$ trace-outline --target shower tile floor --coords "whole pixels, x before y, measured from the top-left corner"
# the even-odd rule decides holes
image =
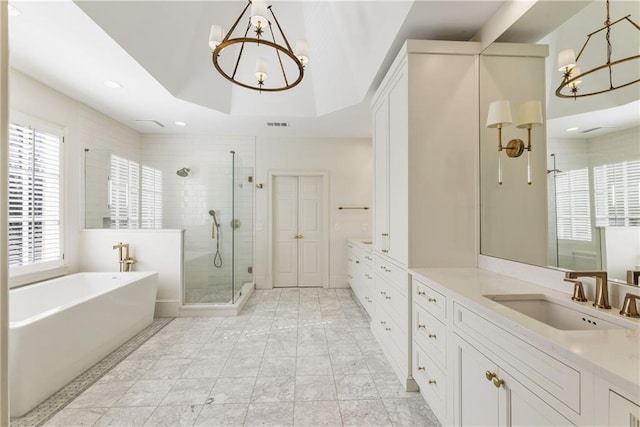
[[[45,426],[218,426],[222,425],[369,426],[438,426],[436,418],[419,394],[404,391],[369,329],[369,318],[349,290],[301,289],[276,289],[254,292],[240,316],[227,318],[177,318],[123,360],[47,422]]]

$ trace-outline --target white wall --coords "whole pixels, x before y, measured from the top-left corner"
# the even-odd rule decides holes
[[[134,271],[154,271],[159,273],[155,317],[177,316],[181,299],[180,292],[183,274],[182,267],[182,230],[148,230],[144,229],[130,230],[123,229],[119,230],[100,229],[98,230],[84,230],[80,233],[79,246],[82,253],[87,255],[81,258],[80,269],[84,271],[102,272],[109,271],[119,271],[118,252],[112,247],[120,242],[129,244],[129,255],[138,261],[134,266]]]
[[[347,287],[346,237],[358,237],[371,238],[371,210],[338,210],[338,206],[372,206],[372,147],[370,139],[338,139],[260,138],[256,139],[256,174],[255,183],[264,185],[262,189],[256,189],[256,254],[254,276],[257,288],[267,288],[267,276],[272,268],[268,264],[270,246],[268,229],[269,207],[268,175],[270,171],[298,170],[309,171],[325,171],[329,173],[329,279],[328,286],[332,288]]]
[[[12,69],[10,76],[10,109],[17,111],[65,128],[64,158],[63,156],[65,187],[63,191],[64,223],[64,246],[65,260],[69,273],[79,271],[82,253],[79,247],[79,235],[84,226],[83,212],[84,188],[84,166],[83,157],[85,148],[110,148],[113,152],[136,160],[141,158],[141,135],[135,131],[93,109],[27,76],[19,71]]]

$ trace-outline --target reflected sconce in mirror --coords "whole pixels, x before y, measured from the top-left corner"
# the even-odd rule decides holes
[[[540,101],[535,100],[526,102],[520,105],[518,115],[518,122],[517,127],[527,129],[527,145],[520,139],[513,139],[508,142],[506,146],[502,146],[502,128],[511,125],[512,119],[509,100],[501,100],[490,103],[486,126],[490,128],[498,128],[498,184],[502,186],[501,152],[505,151],[508,157],[516,158],[521,156],[526,149],[527,153],[527,181],[529,185],[532,183],[531,176],[530,156],[531,148],[531,128],[543,124],[541,105]]]

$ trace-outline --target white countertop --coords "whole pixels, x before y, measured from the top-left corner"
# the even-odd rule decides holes
[[[581,303],[570,301],[570,295],[544,287],[489,271],[476,268],[418,268],[409,270],[414,275],[440,287],[447,295],[455,294],[455,298],[465,305],[479,312],[504,329],[509,331],[548,353],[555,354],[592,372],[609,382],[630,391],[636,399],[640,399],[640,320],[636,319],[622,318],[624,322],[629,322],[633,329],[622,329],[579,331],[559,330],[529,317],[483,296],[495,294],[544,294],[549,296],[569,300],[572,304],[585,305],[591,308],[591,302]],[[621,318],[618,313],[619,309],[614,308],[610,310],[594,309],[594,315],[604,319]]]
[[[372,242],[370,239],[362,238],[347,238],[347,241],[358,246],[359,247],[364,250],[370,252],[372,251]]]

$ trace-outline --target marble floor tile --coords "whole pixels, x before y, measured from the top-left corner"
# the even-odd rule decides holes
[[[369,369],[370,373],[393,373],[393,369],[383,354],[377,354],[373,355],[365,355],[365,360]]]
[[[228,359],[222,363],[222,359],[198,359],[193,361],[187,366],[186,366],[182,373],[181,378],[217,378],[221,373]]]
[[[328,356],[300,356],[297,358],[296,369],[296,375],[303,376],[307,376],[314,375],[312,376],[325,375],[332,375],[331,361]]]
[[[245,420],[244,425],[247,427],[260,426],[293,426],[294,402],[278,402],[276,403],[258,403],[250,404]]]
[[[297,344],[297,357],[308,356],[329,356],[329,352],[327,342],[323,341],[324,342],[307,343]]]
[[[354,375],[336,376],[335,381],[338,399],[343,400],[372,399],[376,399],[380,397],[375,386],[374,380],[370,374],[362,374],[360,375]]]
[[[328,326],[323,329],[325,329],[326,337],[327,341],[351,341],[356,340],[353,331],[349,328],[341,328],[332,326]]]
[[[194,424],[195,427],[207,427],[230,426],[239,426],[243,425],[249,405],[245,404],[226,403],[224,404],[215,404],[205,405],[200,412]]]
[[[196,379],[181,379],[176,381],[165,396],[159,405],[200,405],[205,404],[214,386],[215,380],[204,378],[198,378]]]
[[[88,427],[93,425],[107,410],[107,408],[65,408],[59,412],[52,418],[43,425],[46,427]]]
[[[155,362],[143,375],[143,379],[153,380],[170,379],[177,379],[181,377],[184,372],[193,361],[190,359],[172,359],[161,359]]]
[[[135,383],[135,381],[112,381],[114,382],[97,383],[90,387],[84,392],[70,403],[66,408],[101,408],[110,407],[122,397]]]
[[[234,358],[230,357],[226,363],[220,374],[220,377],[257,377],[262,358],[260,357]]]
[[[179,343],[171,346],[166,349],[163,354],[162,359],[186,359],[194,357],[205,344],[199,343]]]
[[[330,356],[333,374],[336,376],[364,374],[370,374],[365,358],[362,356],[357,355],[353,356]]]
[[[325,331],[323,327],[311,327],[307,328],[298,328],[298,335],[297,340],[298,344],[305,343],[311,343],[323,341],[326,341]]]
[[[392,425],[382,401],[380,400],[340,400],[339,404],[342,417],[342,422],[344,426],[386,426],[391,427]]]
[[[336,400],[336,390],[333,376],[296,376],[295,385],[295,400],[299,401]]]
[[[407,392],[399,380],[395,373],[390,373],[386,374],[372,374],[375,385],[381,398],[411,398],[416,396],[416,392]]]
[[[261,357],[263,357],[265,352],[265,348],[267,343],[266,335],[264,340],[254,341],[238,342],[235,346],[230,355],[231,358]]]
[[[245,377],[235,378],[219,378],[210,392],[208,401],[213,404],[232,403],[249,403],[252,395],[256,380],[256,377]]]
[[[129,360],[125,359],[103,376],[99,381],[102,382],[118,381],[133,380],[140,380],[146,373],[157,361],[150,359],[139,359]]]
[[[340,409],[337,401],[309,401],[307,402],[296,402],[294,410],[294,426],[338,426],[342,425]]]
[[[161,406],[157,407],[145,423],[143,427],[189,427],[193,426],[197,418],[203,407],[202,405],[186,405],[182,406]]]
[[[146,421],[156,408],[152,406],[142,407],[117,407],[108,409],[105,413],[94,425],[94,427],[138,427],[143,426]]]
[[[176,382],[176,380],[140,380],[133,385],[113,406],[157,406],[163,399],[171,388]]]
[[[284,340],[269,338],[267,342],[265,350],[265,354],[271,357],[284,357],[291,356],[295,357],[297,353],[297,348],[295,340],[291,341],[291,340],[286,341]]]
[[[328,341],[328,348],[330,356],[361,356],[362,354],[360,348],[355,340],[347,341],[343,340],[341,341]]]
[[[262,403],[277,402],[294,401],[294,389],[295,381],[293,376],[259,376],[256,381],[251,399],[251,403]]]
[[[219,343],[215,342],[213,343],[206,344],[192,357],[195,359],[216,359],[224,363],[228,357],[235,346],[235,342],[221,342]]]
[[[296,357],[264,357],[261,364],[258,375],[261,376],[286,376],[290,375],[292,376],[296,374]]]
[[[384,406],[394,426],[404,427],[425,426],[441,426],[433,413],[419,394],[417,396],[405,399],[383,399]]]

